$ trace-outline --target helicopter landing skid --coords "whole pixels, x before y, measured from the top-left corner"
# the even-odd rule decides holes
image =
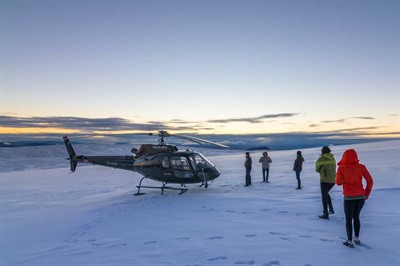
[[[136,196],[143,195],[146,193],[140,193],[140,189],[143,188],[160,189],[161,189],[161,195],[163,195],[165,189],[172,190],[179,190],[182,191],[178,194],[180,195],[184,193],[188,190],[187,188],[183,188],[169,187],[165,185],[168,183],[163,182],[163,185],[161,187],[153,186],[142,186],[141,184],[144,179],[148,177],[143,177],[140,182],[138,187],[137,185],[136,187],[138,188],[138,192],[133,195]]]

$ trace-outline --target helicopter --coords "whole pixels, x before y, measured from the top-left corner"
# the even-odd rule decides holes
[[[159,137],[158,144],[143,144],[137,149],[132,147],[131,152],[135,155],[117,156],[95,156],[77,155],[68,137],[64,135],[63,139],[69,155],[71,173],[75,171],[78,163],[85,163],[97,165],[136,172],[143,176],[137,186],[138,190],[134,195],[141,195],[146,194],[140,192],[141,188],[160,189],[162,196],[165,189],[172,190],[179,190],[181,195],[189,189],[184,185],[199,183],[206,188],[208,187],[208,182],[220,177],[220,172],[217,167],[208,160],[205,156],[198,152],[189,150],[180,150],[174,145],[167,145],[164,138],[173,136],[194,142],[200,144],[208,144],[223,148],[229,148],[228,146],[195,137],[184,135],[175,135],[171,134],[166,131],[159,131],[158,136]],[[141,183],[146,179],[151,179],[162,183],[161,187],[153,186],[145,186]],[[177,187],[167,186],[167,184],[180,184],[182,187]],[[153,133],[148,133],[149,136],[153,136]]]

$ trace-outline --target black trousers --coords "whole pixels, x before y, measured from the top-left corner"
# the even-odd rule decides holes
[[[335,184],[333,183],[320,183],[321,191],[322,202],[323,208],[323,212],[324,214],[328,214],[328,206],[331,211],[333,211],[333,208],[331,198],[329,194],[329,192]]]
[[[365,203],[365,199],[358,199],[356,200],[344,200],[344,209],[346,220],[346,228],[347,236],[348,240],[352,241],[353,226],[354,224],[354,233],[356,237],[358,237],[360,232],[360,227],[361,225],[359,217],[360,217],[360,213]]]
[[[300,175],[301,171],[295,171],[296,175],[297,182],[298,184],[297,188],[301,188],[301,182]]]
[[[245,182],[246,186],[251,185],[251,178],[250,171],[251,173],[251,168],[247,168],[246,166],[246,171]]]
[[[269,168],[262,168],[263,179],[263,183],[264,182],[268,181],[269,175]]]

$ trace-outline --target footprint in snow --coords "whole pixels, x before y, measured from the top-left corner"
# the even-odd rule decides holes
[[[145,245],[158,243],[156,242],[158,241],[149,241],[147,242],[142,243]]]
[[[208,261],[214,261],[221,260],[225,260],[228,258],[225,256],[219,256],[221,257],[217,257],[208,259]]]
[[[124,242],[112,242],[114,243],[110,243],[109,246],[110,247],[120,247],[127,246],[128,244]]]
[[[331,242],[329,243],[334,242],[334,240],[324,239],[320,239],[320,241],[327,242]]]
[[[250,260],[248,261],[239,261],[235,262],[235,264],[242,265],[254,265],[255,263],[255,261],[254,260]]]
[[[280,261],[276,260],[274,260],[269,262],[265,264],[263,265],[265,266],[269,266],[280,265]]]
[[[63,242],[66,243],[75,243],[79,241],[80,240],[74,239],[67,239]]]
[[[249,234],[247,235],[244,236],[248,238],[254,237],[258,236],[256,235],[258,234]]]
[[[207,239],[211,240],[221,239],[225,238],[222,236],[215,236],[214,237],[210,237]]]
[[[188,240],[192,238],[189,237],[178,237],[180,238],[176,238],[176,240]]]
[[[282,237],[279,239],[287,241],[295,240],[297,238],[288,238]]]
[[[279,235],[277,236],[281,235],[285,235],[285,233],[275,232],[269,232],[269,234],[274,235]]]

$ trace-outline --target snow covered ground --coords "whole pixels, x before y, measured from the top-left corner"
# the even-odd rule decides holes
[[[360,239],[365,244],[351,249],[344,246],[345,232],[341,187],[334,187],[331,193],[336,213],[328,220],[322,220],[317,217],[322,211],[318,177],[314,170],[314,164],[320,153],[320,148],[302,149],[305,162],[302,174],[303,190],[295,190],[296,180],[292,168],[297,150],[269,152],[272,159],[269,184],[263,183],[258,159],[262,151],[251,152],[253,160],[252,187],[244,187],[244,152],[203,152],[221,171],[222,175],[206,189],[191,184],[189,191],[181,195],[174,191],[166,191],[162,196],[158,190],[145,190],[146,194],[142,196],[133,196],[140,179],[139,174],[97,166],[78,167],[75,173],[69,174],[69,165],[61,151],[51,151],[51,146],[40,148],[42,153],[50,152],[45,161],[26,155],[30,152],[37,152],[37,147],[26,148],[24,152],[18,149],[0,150],[1,167],[1,198],[0,265],[270,265],[400,265],[400,141],[384,142],[330,147],[338,162],[346,149],[355,147],[362,163],[366,164],[374,179],[375,184],[370,198],[366,203],[361,215],[362,226]],[[107,153],[104,146],[93,152],[97,154]],[[81,151],[76,147],[78,153],[91,154]],[[60,154],[52,159],[52,154]]]

